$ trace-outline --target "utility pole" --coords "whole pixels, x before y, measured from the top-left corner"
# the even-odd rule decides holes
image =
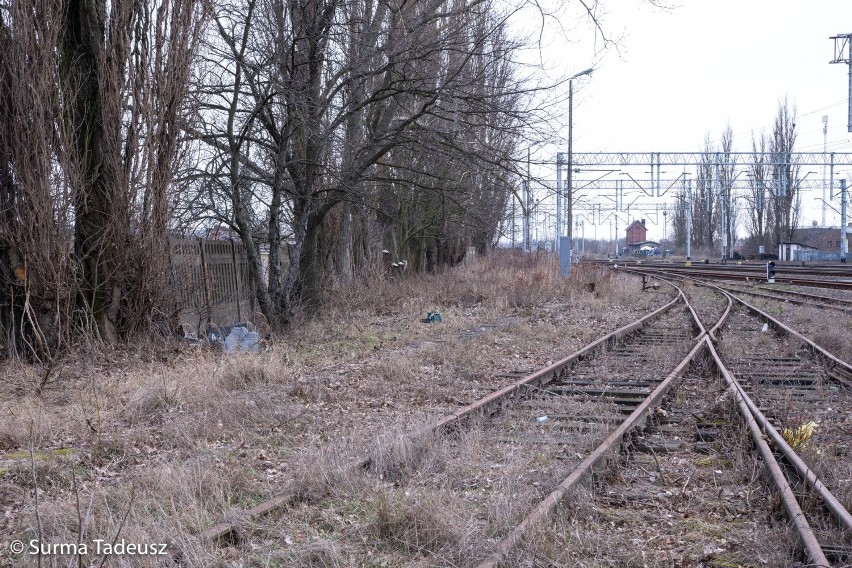
[[[511,248],[514,250],[516,242],[516,204],[517,198],[513,194],[512,199],[512,219]]]
[[[556,201],[556,234],[554,250],[559,254],[561,254],[560,246],[561,226],[562,189],[562,175],[563,155],[561,152],[557,154],[557,178]]]
[[[726,202],[723,190],[721,186],[721,171],[720,156],[718,152],[715,155],[715,189],[716,196],[719,201],[721,210],[720,221],[721,257],[723,264],[727,257],[726,209]]]
[[[842,263],[845,263],[848,252],[847,229],[847,188],[845,179],[840,179],[841,193],[841,232],[840,255],[840,259]]]
[[[822,117],[824,141],[823,160],[823,165],[822,169],[823,177],[822,204],[821,227],[826,227],[827,200],[827,192],[826,167],[825,163],[826,159],[827,147],[828,115],[823,115]]]
[[[592,216],[594,231],[595,250],[595,254],[599,254],[600,250],[599,245],[597,241],[597,226],[601,219],[600,204],[597,204],[598,210],[598,217],[597,222],[595,219],[594,206],[593,204]]]
[[[524,245],[527,252],[531,251],[530,231],[531,193],[530,181],[531,177],[530,170],[530,150],[528,147],[527,166],[527,178],[525,181],[525,193],[524,200],[525,198],[524,215]]]
[[[578,217],[576,220],[575,218],[574,233],[576,235],[578,235],[580,231],[579,230],[580,226],[582,222]],[[581,240],[579,237],[575,237],[576,242],[574,248],[578,250],[581,249]]]
[[[615,257],[618,258],[619,256],[619,247],[618,224],[618,220],[617,211],[616,209],[615,220],[615,231],[614,235],[615,247]]]
[[[849,91],[848,132],[852,132],[852,57],[850,57],[850,39],[852,39],[852,34],[839,34],[830,38],[834,40],[834,59],[830,62],[831,64],[844,63],[849,66]]]
[[[573,195],[572,177],[573,173],[573,80],[585,75],[589,75],[593,72],[594,68],[588,68],[576,74],[569,78],[569,98],[568,121],[568,161],[567,184],[567,192],[566,196],[567,202],[567,225],[569,249],[568,254],[568,274],[569,276],[572,262],[573,246],[572,219]],[[559,212],[557,212],[557,219],[559,219]]]
[[[686,260],[691,261],[691,243],[692,221],[692,200],[691,181],[684,176],[684,182],[686,185],[687,207],[686,232]]]

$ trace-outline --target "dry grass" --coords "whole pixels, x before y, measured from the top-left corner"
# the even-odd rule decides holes
[[[848,339],[852,330],[852,324],[848,315],[830,308],[817,308],[812,306],[791,304],[758,298],[754,300],[753,304],[799,332],[808,336],[815,342],[833,355],[846,362],[852,362],[852,342]]]
[[[669,464],[678,464],[675,475],[669,468],[663,486],[625,483],[626,478],[636,479],[637,464],[613,467],[593,485],[576,488],[566,500],[571,505],[558,507],[551,522],[534,528],[506,565],[515,567],[558,566],[596,567],[601,566],[637,567],[702,566],[795,566],[794,541],[783,523],[775,519],[773,503],[762,479],[762,466],[750,451],[750,442],[744,429],[724,427],[714,445],[714,452],[691,463],[675,459]],[[736,421],[736,412],[728,397],[702,413],[703,419],[730,423]],[[653,462],[647,465],[648,471],[655,472]],[[701,479],[713,475],[711,483]],[[727,473],[717,479],[716,474]]]
[[[665,302],[671,294],[639,295],[637,281],[599,269],[575,270],[575,279],[560,281],[553,258],[545,255],[496,255],[447,273],[360,284],[333,292],[327,315],[295,329],[268,353],[232,357],[206,351],[129,349],[78,354],[61,363],[39,395],[34,394],[45,377],[40,369],[6,361],[0,370],[0,501],[8,504],[0,521],[0,534],[30,537],[37,532],[29,447],[36,449],[35,471],[45,541],[74,541],[81,526],[86,538],[166,541],[187,566],[232,566],[247,562],[312,566],[352,566],[370,555],[396,566],[402,556],[409,565],[454,565],[470,558],[470,527],[493,524],[497,533],[519,514],[496,500],[488,522],[470,520],[464,502],[453,502],[450,489],[471,472],[463,461],[450,464],[451,446],[429,438],[410,441],[401,434],[507,383],[498,373],[542,366],[547,359],[567,354],[572,348]],[[221,548],[194,540],[192,535],[225,518],[234,519],[255,544]],[[260,522],[242,521],[238,513],[273,495],[292,490],[301,500],[285,515]],[[467,342],[454,333],[511,315],[529,318]],[[524,461],[519,457],[496,478],[507,505]],[[371,448],[377,476],[353,473],[349,466]],[[418,321],[426,311],[442,311],[445,323],[427,326]],[[445,476],[447,493],[415,490]],[[30,565],[31,558],[10,559],[5,548],[0,551],[0,564]],[[475,434],[451,442],[484,452]],[[264,523],[282,523],[282,527],[292,533],[292,545]],[[123,557],[114,566],[146,565]],[[584,291],[587,281],[595,281],[595,294]],[[408,482],[408,489],[394,488],[391,482]],[[53,565],[65,565],[69,558],[53,558]],[[317,530],[318,525],[336,527],[334,531]],[[356,502],[358,514],[347,511]]]

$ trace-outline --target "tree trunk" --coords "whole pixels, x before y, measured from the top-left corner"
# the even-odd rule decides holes
[[[349,280],[353,273],[352,250],[353,233],[352,228],[352,208],[349,200],[344,200],[341,205],[342,211],[338,243],[338,263],[337,270],[338,276],[345,281]]]
[[[118,282],[119,262],[118,252],[126,246],[120,231],[121,221],[114,218],[117,180],[115,165],[105,148],[108,143],[115,149],[121,146],[106,131],[108,126],[104,110],[105,99],[110,93],[104,91],[99,80],[104,73],[102,53],[107,12],[104,0],[67,0],[61,47],[63,85],[68,102],[68,122],[72,143],[72,181],[76,213],[74,253],[81,268],[79,303],[83,311],[91,316],[101,339],[111,343],[117,340],[116,320],[121,292]],[[118,62],[123,54],[110,54]]]
[[[325,271],[322,250],[320,223],[310,223],[306,234],[304,246],[300,262],[301,284],[301,307],[309,314],[315,314],[322,305],[324,297]]]

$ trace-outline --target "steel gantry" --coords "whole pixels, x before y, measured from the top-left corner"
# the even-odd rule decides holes
[[[830,38],[834,41],[834,58],[828,63],[835,64],[843,63],[849,65],[848,78],[849,83],[848,116],[848,132],[852,132],[852,56],[850,44],[850,40],[852,34],[839,34]]]
[[[690,188],[687,198],[691,202],[691,186],[687,169],[705,167],[709,173],[710,188],[720,199],[722,211],[719,228],[722,258],[731,258],[732,228],[727,226],[727,212],[731,206],[730,201],[743,196],[734,196],[735,191],[750,189],[755,181],[739,177],[745,172],[747,178],[751,167],[767,167],[770,183],[762,185],[777,196],[787,196],[788,192],[821,188],[826,184],[815,179],[806,179],[813,171],[802,173],[800,168],[825,166],[829,172],[828,187],[833,200],[835,184],[835,168],[852,167],[852,153],[826,152],[597,152],[593,153],[572,153],[572,174],[593,173],[592,179],[575,179],[567,190],[562,184],[565,162],[558,153],[556,177],[556,241],[562,234],[562,218],[578,199],[579,211],[587,208],[583,198],[604,197],[614,202],[605,209],[615,212],[630,212],[634,203],[643,197],[662,198],[672,189]],[[674,178],[663,179],[663,167],[673,167],[683,171]],[[641,191],[636,198],[624,205],[624,189]],[[660,212],[668,208],[657,198],[650,211]],[[647,204],[639,204],[632,211],[649,211]],[[598,206],[599,217],[603,210]]]
[[[573,167],[605,166],[609,167],[632,166],[649,166],[653,167],[668,166],[695,166],[707,163],[709,158],[713,158],[717,155],[726,157],[727,161],[743,166],[761,164],[794,164],[806,166],[819,166],[824,165],[847,166],[852,165],[852,153],[794,152],[779,153],[775,152],[600,152],[596,153],[573,153]]]

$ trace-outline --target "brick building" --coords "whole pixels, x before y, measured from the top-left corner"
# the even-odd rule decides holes
[[[645,225],[645,219],[640,219],[630,224],[626,229],[626,245],[629,249],[631,245],[639,243],[645,242],[647,238],[647,231]]]
[[[840,228],[809,227],[805,228],[796,229],[794,233],[794,240],[819,250],[826,251],[839,252],[840,248],[841,231]],[[847,230],[847,241],[850,245],[848,249],[852,250],[852,228]]]
[[[781,242],[779,246],[778,255],[781,260],[830,260],[838,258],[841,247],[841,228],[808,227],[794,230],[794,240]],[[852,226],[847,232],[847,250],[852,250]]]

